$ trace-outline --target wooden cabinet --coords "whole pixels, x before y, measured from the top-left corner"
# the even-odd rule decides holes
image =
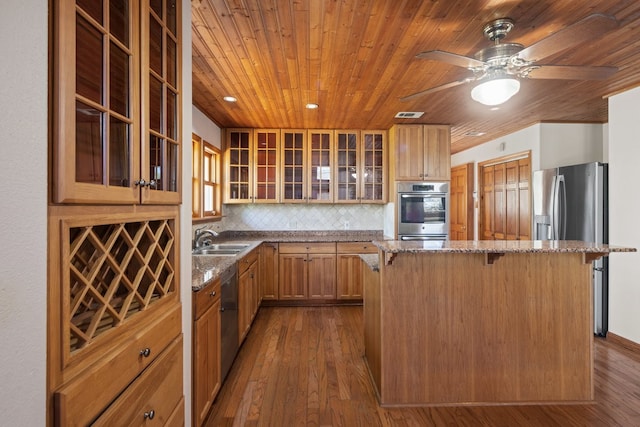
[[[390,151],[395,158],[393,165],[393,179],[397,181],[450,180],[450,127],[439,125],[394,125],[390,131],[391,146]]]
[[[253,194],[252,191],[252,165],[253,133],[251,129],[227,129],[226,134],[225,155],[226,173],[224,199],[226,203],[248,203],[252,201]]]
[[[247,334],[260,304],[259,294],[260,294],[258,279],[258,250],[253,250],[252,252],[241,259],[238,263],[238,329],[240,337],[240,343],[243,341]]]
[[[274,203],[280,201],[280,186],[278,171],[280,160],[280,129],[274,129],[266,130],[258,129],[254,131],[255,150],[254,170],[254,177],[253,201],[257,203]]]
[[[193,403],[193,416],[194,425],[199,426],[203,425],[213,402],[221,386],[221,334],[220,311],[221,307],[220,294],[220,279],[217,279],[199,291],[193,294],[193,343],[192,347],[193,373],[192,377]]]
[[[180,22],[180,3],[174,0],[121,2],[112,0],[97,3],[63,0],[55,2],[53,94],[54,127],[52,152],[53,178],[52,198],[55,203],[133,204],[146,203],[179,204],[181,200],[181,127]]]
[[[336,243],[279,243],[279,300],[336,299]]]
[[[280,171],[281,181],[281,201],[288,203],[307,203],[306,171],[307,165],[306,155],[307,151],[305,130],[282,130],[281,136],[282,142],[282,163]]]
[[[335,134],[336,145],[335,172],[335,203],[359,203],[364,202],[371,203],[375,202],[382,203],[386,201],[386,171],[385,148],[385,131],[379,131],[337,130]]]
[[[308,185],[307,192],[310,202],[321,203],[332,203],[334,198],[333,193],[333,184],[334,176],[333,163],[334,149],[333,132],[329,130],[308,130],[308,150],[309,166],[307,171]]]
[[[531,240],[531,228],[530,157],[527,152],[525,155],[516,155],[512,157],[491,161],[479,165],[479,176],[481,180],[480,209],[480,238],[487,240]]]
[[[278,243],[265,242],[260,246],[259,271],[261,300],[266,300],[271,301],[279,299],[278,281],[279,267],[278,269],[279,259]]]
[[[51,422],[57,425],[84,425],[90,423],[132,385],[181,333],[182,324],[179,285],[176,275],[179,263],[176,240],[178,212],[177,206],[122,206],[118,208],[99,206],[57,206],[49,208],[49,279],[47,368]],[[181,396],[182,381],[178,385]],[[179,368],[181,378],[182,366],[181,362]]]
[[[363,290],[362,261],[359,254],[373,253],[377,253],[377,249],[372,243],[348,242],[337,242],[337,299],[359,300],[363,299]]]

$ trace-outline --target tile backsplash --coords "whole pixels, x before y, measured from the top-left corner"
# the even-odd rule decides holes
[[[218,231],[263,230],[267,231],[284,230],[382,230],[384,225],[384,205],[374,204],[351,205],[297,204],[245,204],[241,205],[223,205],[223,219],[212,227]]]

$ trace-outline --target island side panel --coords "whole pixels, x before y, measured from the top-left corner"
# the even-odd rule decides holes
[[[593,401],[593,354],[591,264],[583,262],[583,255],[575,253],[508,253],[487,265],[484,254],[444,253],[398,253],[390,265],[380,265],[381,361],[380,399],[382,404],[391,405],[417,404],[522,403],[582,401]]]

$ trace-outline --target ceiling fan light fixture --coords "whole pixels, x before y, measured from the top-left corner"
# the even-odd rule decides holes
[[[520,83],[518,79],[507,77],[502,78],[498,78],[485,81],[479,84],[472,89],[471,94],[472,99],[485,105],[493,106],[501,104],[507,101],[520,90]]]

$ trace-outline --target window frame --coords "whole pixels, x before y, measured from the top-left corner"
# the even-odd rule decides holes
[[[222,217],[221,211],[222,207],[222,154],[221,150],[194,133],[192,136],[192,145],[193,149],[192,158],[192,220],[195,222],[200,221],[220,220]],[[209,185],[213,186],[213,210],[205,210],[205,187]],[[205,157],[210,156],[212,160],[209,164],[209,176],[213,179],[209,180],[205,180]]]

